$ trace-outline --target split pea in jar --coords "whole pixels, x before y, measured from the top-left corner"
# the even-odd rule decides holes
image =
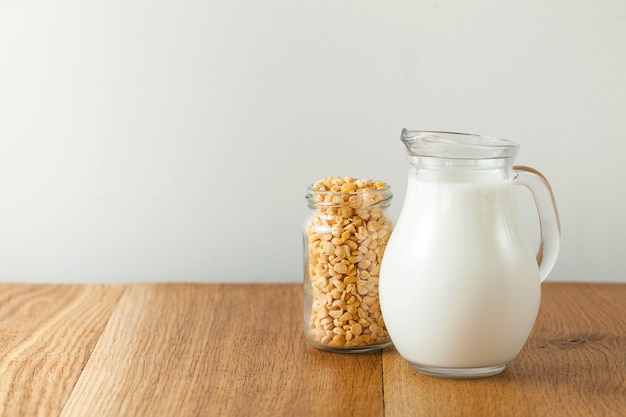
[[[385,209],[389,207],[392,197],[391,189],[385,182],[366,179],[355,179],[351,177],[327,177],[308,187],[307,201],[310,212],[305,224],[304,237],[304,333],[307,341],[316,348],[337,352],[364,352],[379,349],[391,344],[381,312],[378,290],[379,272],[384,251],[392,230],[392,222],[385,216]]]

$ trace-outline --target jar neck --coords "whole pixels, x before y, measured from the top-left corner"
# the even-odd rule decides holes
[[[455,182],[485,182],[509,180],[513,178],[513,169],[514,157],[492,158],[483,158],[471,159],[419,156],[409,156],[410,169],[408,174],[425,180]]]
[[[344,206],[356,209],[367,209],[373,207],[378,207],[385,208],[389,206],[393,195],[389,186],[379,190],[368,190],[353,192],[336,192],[315,190],[309,187],[306,197],[307,202],[310,209],[331,208],[336,208]]]

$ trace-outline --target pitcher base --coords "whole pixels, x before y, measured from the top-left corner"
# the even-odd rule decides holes
[[[469,379],[486,377],[495,375],[503,372],[507,365],[501,365],[484,367],[470,368],[456,368],[436,367],[412,363],[409,363],[412,369],[420,373],[430,376],[454,379]]]

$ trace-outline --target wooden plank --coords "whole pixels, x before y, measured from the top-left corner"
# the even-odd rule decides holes
[[[39,285],[9,284],[0,284],[0,415],[13,417],[58,416],[92,351],[117,301],[126,287],[120,286]]]
[[[385,416],[436,416],[443,415],[466,416],[498,416],[505,415],[528,416],[548,415],[553,416],[626,416],[626,284],[587,284],[545,283],[543,287],[542,304],[537,322],[528,342],[522,351],[501,375],[475,380],[449,380],[424,376],[413,371],[392,347],[383,353]]]
[[[229,284],[136,284],[126,292],[84,370],[63,412],[63,417],[93,415],[104,416],[221,416],[270,415],[275,416],[382,415],[382,372],[380,352],[360,355],[334,354],[318,351],[306,345],[302,333],[302,286],[293,284],[249,285]]]

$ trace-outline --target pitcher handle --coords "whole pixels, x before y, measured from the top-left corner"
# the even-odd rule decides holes
[[[556,262],[560,247],[561,233],[559,216],[556,203],[552,189],[546,178],[538,171],[532,168],[525,166],[514,166],[514,184],[524,186],[529,189],[533,197],[538,210],[540,230],[540,242],[538,251],[536,256],[539,268],[539,272],[541,283],[545,280],[553,268]]]

